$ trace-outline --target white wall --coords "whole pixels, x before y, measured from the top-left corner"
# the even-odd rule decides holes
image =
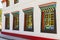
[[[57,18],[57,34],[52,34],[52,33],[50,34],[50,33],[42,33],[40,32],[41,29],[40,29],[41,27],[40,26],[41,26],[41,11],[38,5],[45,4],[45,3],[49,3],[49,2],[57,2],[56,0],[25,0],[23,1],[23,0],[19,0],[19,3],[15,4],[13,2],[14,2],[13,0],[10,0],[11,2],[9,7],[5,7],[6,4],[5,3],[3,3],[3,15],[2,15],[3,17],[2,17],[2,27],[3,28],[2,31],[4,31],[4,32],[18,33],[18,34],[32,35],[32,36],[38,36],[38,37],[54,38],[54,39],[59,39],[60,35],[59,29],[60,27],[59,27],[60,25],[59,24],[60,24],[60,22],[59,22],[60,18],[59,19],[60,15],[59,15],[60,13],[58,13],[60,9],[59,8],[60,8],[60,4],[59,3],[57,3],[57,8],[56,9],[57,9],[56,14],[57,17],[56,18]],[[34,13],[33,14],[35,14],[33,15],[34,16],[34,32],[28,32],[28,31],[24,31],[24,13],[22,9],[29,8],[29,7],[34,7]],[[13,25],[12,22],[13,22],[13,16],[12,15],[11,12],[19,11],[20,18],[19,19],[21,19],[19,20],[19,24],[21,24],[19,25],[19,29],[20,29],[19,31],[14,30],[12,31],[12,28],[13,26],[12,26]],[[5,30],[4,26],[6,26],[4,24],[5,21],[4,20],[5,20],[5,17],[4,16],[5,13],[10,13],[11,16],[10,16],[10,30]],[[58,1],[59,2],[59,1]],[[58,14],[57,13],[58,13]]]

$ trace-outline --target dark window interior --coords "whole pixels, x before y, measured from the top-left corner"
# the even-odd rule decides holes
[[[20,1],[18,0],[14,0],[14,4],[18,3]]]
[[[10,14],[5,14],[5,29],[10,29]]]

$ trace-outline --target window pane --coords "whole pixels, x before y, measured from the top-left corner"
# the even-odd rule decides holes
[[[5,29],[10,29],[10,14],[5,14]]]
[[[56,11],[55,7],[56,9],[56,4],[48,6],[42,7],[41,8],[42,17],[41,15],[42,18],[41,19],[41,32],[54,33],[56,33]]]
[[[31,9],[24,10],[25,15],[25,19],[24,17],[25,20],[24,29],[24,31],[33,31],[33,8],[29,8]]]
[[[13,30],[19,30],[19,12],[15,12],[17,13],[13,13]]]

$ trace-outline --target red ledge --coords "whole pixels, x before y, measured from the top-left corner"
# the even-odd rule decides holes
[[[3,34],[13,36],[17,37],[24,38],[32,40],[55,40],[57,39],[53,39],[41,37],[32,36],[20,34],[11,33],[7,32],[0,32]]]

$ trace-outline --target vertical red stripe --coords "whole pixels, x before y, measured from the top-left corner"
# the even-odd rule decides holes
[[[24,30],[26,30],[26,16],[28,15],[24,14]]]
[[[42,31],[44,31],[44,12],[42,12]]]

